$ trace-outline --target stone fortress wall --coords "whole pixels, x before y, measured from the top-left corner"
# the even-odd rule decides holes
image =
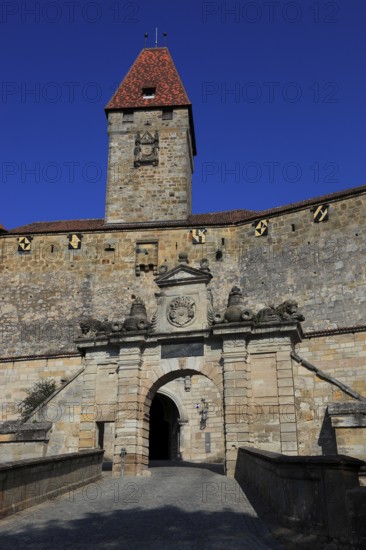
[[[16,419],[15,403],[25,396],[24,391],[40,378],[52,377],[59,383],[75,374],[82,364],[81,356],[66,356],[76,352],[74,340],[78,334],[80,318],[123,320],[128,313],[132,296],[141,296],[145,300],[150,320],[156,308],[154,279],[161,265],[175,266],[179,252],[187,252],[190,266],[199,268],[202,258],[207,258],[213,279],[210,284],[215,307],[224,311],[231,286],[240,284],[248,307],[256,311],[272,303],[277,305],[287,298],[295,298],[305,316],[303,327],[305,338],[296,348],[297,353],[333,377],[365,396],[366,390],[364,373],[366,351],[365,334],[362,330],[366,317],[365,266],[363,259],[366,246],[364,236],[365,194],[350,195],[329,203],[329,221],[315,225],[310,207],[270,217],[268,236],[255,238],[252,222],[229,226],[207,226],[204,244],[193,244],[191,227],[83,232],[81,250],[68,250],[67,232],[60,234],[33,234],[32,252],[25,254],[18,252],[17,234],[1,236],[2,299],[0,303],[3,359],[0,363],[2,421]],[[325,410],[330,403],[352,401],[345,393],[293,362],[293,373],[297,430],[298,454],[320,454],[332,448],[331,425],[324,425]],[[251,444],[260,448],[278,450],[274,427],[280,415],[286,424],[286,397],[275,403],[273,397],[274,380],[267,378],[263,395],[254,395],[250,414]],[[59,419],[47,451],[73,452],[77,445],[79,424],[73,417],[73,424]],[[365,452],[362,429],[354,426],[337,428],[337,444],[342,451],[362,458]],[[203,460],[204,451],[203,434],[196,430],[186,437],[186,457],[191,447],[195,448],[194,457]],[[247,413],[238,406],[239,423],[247,423]],[[196,411],[190,406],[189,425],[197,421]],[[80,415],[81,399],[79,394],[76,409]],[[181,382],[172,381],[176,392]],[[346,327],[362,327],[353,332]],[[218,447],[214,452],[219,456],[221,451]],[[219,250],[223,258],[216,259]]]
[[[329,222],[313,223],[311,208],[270,217],[268,237],[255,237],[252,221],[235,226],[207,227],[205,244],[192,244],[192,227],[126,230],[83,232],[81,250],[68,250],[67,232],[60,234],[34,234],[31,253],[19,253],[16,233],[0,237],[1,257],[0,265],[2,284],[0,306],[2,357],[10,357],[75,350],[74,342],[81,317],[94,317],[98,319],[121,320],[128,314],[132,295],[141,296],[145,301],[150,319],[156,308],[154,274],[165,263],[170,269],[177,264],[178,254],[183,251],[188,254],[189,265],[199,268],[201,259],[207,257],[213,278],[211,284],[214,306],[224,309],[231,286],[240,285],[249,308],[256,310],[291,297],[297,300],[305,316],[303,327],[305,332],[356,326],[365,324],[366,314],[365,214],[366,202],[365,194],[346,197],[329,204]],[[136,264],[146,266],[147,272],[141,270],[136,276]],[[221,260],[216,259],[218,250],[223,254]]]

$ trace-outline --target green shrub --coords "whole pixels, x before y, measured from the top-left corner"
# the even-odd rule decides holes
[[[18,404],[18,410],[22,418],[25,419],[41,404],[56,390],[57,386],[56,381],[52,379],[45,379],[36,383],[29,389],[25,390],[27,397]]]

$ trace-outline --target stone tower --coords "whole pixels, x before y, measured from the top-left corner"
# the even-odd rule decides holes
[[[171,220],[175,221],[186,220],[191,213],[191,184],[193,169],[193,158],[196,153],[192,111],[192,107],[168,50],[164,47],[143,49],[106,108],[108,120],[109,150],[105,222],[108,224],[150,222]]]

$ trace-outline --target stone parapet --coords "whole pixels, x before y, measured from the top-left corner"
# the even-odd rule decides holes
[[[4,517],[39,503],[97,480],[101,477],[103,450],[93,450],[43,458],[23,460],[0,465],[0,517]]]
[[[307,456],[288,456],[247,447],[239,448],[235,477],[245,490],[248,487],[256,491],[257,495],[274,512],[281,523],[292,528],[338,539],[344,538],[357,544],[366,542],[363,533],[354,531],[358,523],[352,520],[351,508],[359,501],[361,493],[363,504],[366,498],[366,490],[360,489],[358,478],[360,469],[365,463],[360,460],[342,455],[313,457]]]

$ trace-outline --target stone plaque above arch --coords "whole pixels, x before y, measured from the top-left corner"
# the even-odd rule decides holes
[[[157,309],[153,323],[155,331],[165,333],[175,332],[205,330],[209,325],[209,313],[212,308],[211,299],[211,294],[207,287],[212,277],[209,272],[193,268],[185,264],[180,264],[155,279],[156,284],[159,286],[160,292],[156,293],[157,303]]]

